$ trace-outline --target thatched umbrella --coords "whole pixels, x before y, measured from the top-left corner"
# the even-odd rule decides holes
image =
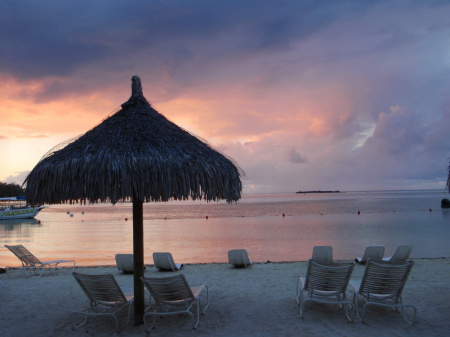
[[[104,202],[115,203],[120,200],[131,200],[133,204],[133,247],[134,261],[135,325],[143,323],[144,305],[144,288],[140,278],[144,275],[143,214],[143,202],[193,199],[203,199],[210,201],[224,199],[229,202],[237,201],[241,197],[242,185],[240,178],[241,173],[233,161],[216,151],[207,144],[168,120],[151,107],[143,95],[139,77],[132,76],[132,97],[122,105],[120,110],[97,126],[63,148],[49,153],[37,164],[25,180],[26,188],[26,199],[29,204],[87,202],[91,203]]]

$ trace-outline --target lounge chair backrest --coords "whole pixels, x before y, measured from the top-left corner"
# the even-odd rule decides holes
[[[345,293],[354,267],[354,263],[321,262],[318,262],[311,259],[308,263],[308,267],[306,276],[304,289],[309,291],[312,293],[325,291],[330,292],[329,296]]]
[[[128,302],[125,296],[113,275],[112,274],[96,275],[92,275],[84,274],[73,272],[72,274],[89,299],[91,303],[91,305],[95,303],[102,304],[102,302],[110,304],[112,303],[121,304],[125,304]]]
[[[366,262],[369,258],[373,260],[382,260],[384,255],[385,247],[383,246],[373,245],[375,246],[370,246],[366,247],[364,254],[361,260],[362,262]]]
[[[11,246],[9,245],[5,245],[6,248],[10,250],[13,254],[17,256],[22,263],[23,266],[29,266],[42,265],[42,262],[29,251],[22,245],[17,245]]]
[[[174,304],[174,302],[180,302],[180,304],[192,302],[195,298],[189,285],[183,274],[179,274],[173,276],[162,278],[142,278],[145,285],[149,291],[151,295],[157,302],[162,303],[167,303]]]
[[[383,299],[397,299],[400,297],[410,272],[413,265],[413,261],[401,262],[372,261],[370,258],[367,263],[361,283],[359,293],[369,298],[373,296],[375,300],[377,296],[383,295]]]
[[[235,249],[233,250],[229,250],[228,252],[228,256],[229,264],[231,264],[237,266],[244,266],[251,265],[251,262],[245,249]]]
[[[396,250],[392,256],[389,260],[390,262],[394,262],[405,261],[408,259],[412,251],[413,246],[411,245],[401,245],[403,246],[398,246]]]
[[[156,268],[162,270],[168,270],[177,271],[178,269],[176,265],[170,252],[155,252],[153,253],[153,257],[154,263]]]
[[[133,273],[134,269],[133,258],[133,254],[116,254],[115,256],[117,268],[125,273]]]
[[[333,258],[332,253],[332,247],[330,246],[316,246],[313,248],[312,259],[312,260],[317,261],[327,262],[331,262]]]

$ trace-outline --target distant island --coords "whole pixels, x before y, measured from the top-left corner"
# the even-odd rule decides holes
[[[295,192],[300,194],[304,194],[311,193],[309,194],[316,193],[342,193],[339,191],[322,191],[318,190],[320,191],[301,191]]]

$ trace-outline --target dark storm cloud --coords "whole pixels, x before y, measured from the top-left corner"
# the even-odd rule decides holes
[[[66,76],[78,68],[119,58],[126,59],[142,50],[149,59],[167,60],[169,56],[174,63],[182,62],[192,54],[222,51],[222,58],[231,53],[273,52],[289,48],[292,42],[310,35],[343,15],[360,11],[362,6],[356,0],[338,4],[320,1],[200,1],[56,1],[5,1],[0,4],[0,26],[1,52],[0,71],[22,79],[39,78],[50,76]],[[219,40],[225,35],[233,36],[224,46]],[[161,49],[168,48],[180,51],[169,55]]]
[[[26,1],[20,2],[8,1],[0,3],[0,26],[1,52],[0,71],[19,78],[40,78],[53,75],[64,76],[69,74],[79,66],[98,60],[106,56],[109,50],[108,46],[100,43],[91,43],[83,38],[99,31],[98,21],[96,22],[90,13],[94,8],[82,5],[82,1],[75,9],[72,3],[57,1]]]

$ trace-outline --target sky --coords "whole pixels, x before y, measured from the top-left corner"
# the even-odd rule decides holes
[[[58,144],[88,131],[117,110],[131,96],[131,77],[136,74],[141,78],[144,95],[155,109],[173,122],[210,143],[215,148],[233,159],[245,173],[242,179],[244,193],[269,193],[323,190],[355,191],[393,189],[445,189],[450,155],[450,1],[397,0],[393,1],[249,0],[190,0],[132,1],[128,0],[24,1],[2,0],[0,4],[0,147],[2,154],[0,181],[20,184],[45,153]]]

